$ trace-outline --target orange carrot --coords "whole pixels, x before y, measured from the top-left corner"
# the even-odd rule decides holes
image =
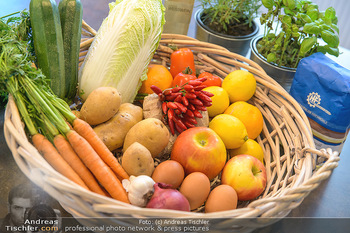
[[[106,196],[105,192],[102,189],[98,183],[93,175],[80,159],[73,149],[69,142],[66,139],[63,135],[59,134],[60,135],[55,136],[53,141],[58,151],[63,158],[73,169],[76,172],[89,188],[92,191],[99,194]]]
[[[89,189],[82,179],[79,176],[62,157],[51,142],[41,134],[40,135],[39,133],[32,136],[32,140],[34,145],[39,152],[52,167],[60,173],[79,185],[89,190]]]
[[[92,147],[87,140],[86,140],[75,131],[71,129],[66,135],[68,140],[72,147],[80,158],[93,174],[100,183],[106,190],[110,194],[112,198],[128,203],[129,203],[128,197],[126,192],[117,176],[113,172],[104,162],[95,151]]]
[[[89,143],[101,158],[113,171],[117,176],[119,180],[127,179],[130,177],[129,176],[112,153],[98,136],[93,129],[88,123],[83,120],[76,118],[73,122],[73,127],[75,131],[89,142]]]

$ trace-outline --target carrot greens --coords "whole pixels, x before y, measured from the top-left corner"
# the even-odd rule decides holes
[[[69,127],[66,122],[65,117],[60,113],[62,112],[72,121],[74,114],[68,111],[69,107],[64,101],[55,96],[49,86],[49,81],[43,74],[40,69],[36,69],[34,65],[35,59],[33,51],[31,34],[30,19],[28,12],[22,11],[19,17],[13,16],[6,18],[1,18],[0,23],[0,90],[1,96],[12,95],[22,118],[30,135],[35,135],[39,131],[49,138],[51,138],[60,132],[64,134],[69,131]]]

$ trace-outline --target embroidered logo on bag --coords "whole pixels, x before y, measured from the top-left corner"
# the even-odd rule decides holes
[[[316,107],[325,112],[326,114],[331,115],[331,113],[320,105],[321,103],[321,98],[319,94],[318,93],[312,92],[311,94],[310,92],[307,98],[307,101],[309,106],[314,108]]]

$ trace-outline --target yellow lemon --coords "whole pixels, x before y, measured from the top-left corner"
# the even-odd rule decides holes
[[[243,70],[235,70],[227,75],[223,81],[222,84],[222,88],[226,90],[229,96],[230,102],[232,103],[238,101],[246,101],[250,99],[254,94],[256,89],[256,80],[253,75],[253,74],[247,71]]]
[[[216,132],[220,137],[224,143],[227,149],[234,149],[239,147],[243,145],[246,140],[248,140],[248,136],[247,131],[243,123],[237,118],[231,115],[227,114],[219,114],[212,119],[209,124],[209,128],[210,128]]]
[[[263,117],[261,111],[255,106],[244,101],[237,101],[229,106],[225,111],[226,112],[223,113],[232,115],[236,117],[242,121],[246,128],[248,133],[248,137],[251,139],[256,139],[257,137],[261,132],[263,128]]]
[[[230,103],[228,93],[221,87],[215,86],[211,86],[203,89],[205,91],[207,91],[215,95],[212,97],[210,97],[212,101],[212,105],[208,107],[207,108],[208,113],[209,117],[213,117],[224,112],[229,105]]]
[[[259,143],[252,139],[248,139],[242,146],[236,149],[233,149],[229,150],[229,154],[231,157],[242,154],[247,154],[255,157],[261,161],[262,163],[264,160],[264,152],[262,148],[259,144]]]

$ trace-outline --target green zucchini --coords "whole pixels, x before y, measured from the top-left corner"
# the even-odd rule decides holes
[[[67,99],[71,99],[75,96],[77,91],[78,75],[78,71],[79,57],[81,36],[82,24],[82,20],[83,8],[80,0],[61,0],[58,5],[60,16],[62,30],[64,54],[65,59],[66,91],[65,95]]]
[[[37,64],[45,76],[50,79],[50,86],[54,94],[63,99],[65,95],[65,77],[64,56],[62,32],[58,7],[55,0],[31,0],[29,8],[33,36],[34,48],[37,59]]]

